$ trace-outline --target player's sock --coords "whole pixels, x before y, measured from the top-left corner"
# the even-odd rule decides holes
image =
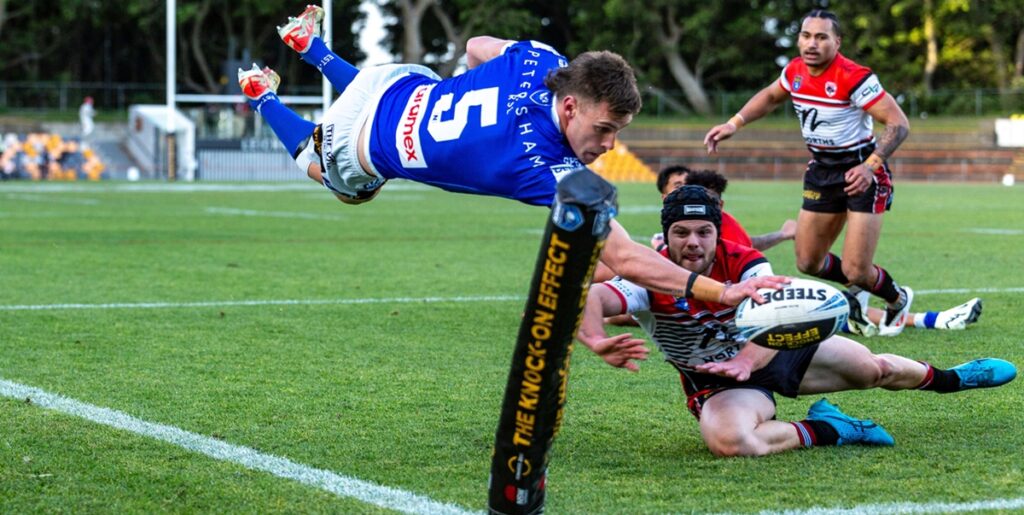
[[[936,320],[939,314],[938,312],[930,312],[919,313],[915,313],[912,315],[914,319],[914,326],[919,328],[934,329]]]
[[[906,297],[887,271],[881,267],[874,265],[877,273],[877,278],[873,286],[869,290],[872,294],[883,299],[893,308],[898,312],[906,301]]]
[[[315,67],[325,76],[339,94],[345,90],[349,84],[353,81],[359,70],[355,67],[330,50],[319,37],[312,37],[308,50],[300,55],[302,60]]]
[[[922,362],[927,368],[926,376],[916,388],[922,390],[934,391],[940,393],[949,393],[961,390],[961,381],[959,376],[954,372],[949,370],[937,369],[928,363]]]
[[[839,437],[838,432],[831,425],[826,422],[818,420],[805,420],[790,423],[796,428],[802,446],[807,447],[837,445]]]
[[[832,253],[828,253],[825,258],[822,268],[816,273],[812,275],[825,280],[845,285],[849,283],[848,279],[842,271],[842,262],[839,257]]]
[[[270,93],[257,100],[250,101],[250,105],[258,112],[268,124],[292,157],[296,156],[300,149],[301,144],[307,140],[314,131],[316,124],[304,119],[282,103],[274,93]]]

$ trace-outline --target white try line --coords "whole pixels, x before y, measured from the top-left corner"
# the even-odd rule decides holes
[[[250,469],[257,470],[380,507],[413,514],[447,514],[460,515],[476,513],[450,503],[442,503],[418,494],[303,465],[281,457],[263,453],[247,447],[231,444],[172,426],[144,421],[120,411],[93,405],[0,378],[0,396],[6,397],[88,420],[100,424],[155,439],[220,460],[234,463]],[[956,503],[897,503],[861,505],[847,508],[829,507],[779,511],[761,511],[760,515],[823,515],[834,514],[857,515],[918,514],[967,512],[994,510],[1014,510],[1024,508],[1024,498],[1015,498]]]
[[[33,202],[54,203],[76,205],[96,205],[100,202],[97,199],[61,197],[57,197],[34,194],[19,194],[9,193],[4,196],[9,199],[16,200]]]
[[[141,420],[123,412],[93,405],[0,378],[0,395],[71,415],[104,425],[169,443],[220,460],[235,463],[244,467],[269,473],[282,478],[289,479],[339,495],[384,508],[412,514],[433,514],[437,513],[459,515],[474,513],[452,504],[439,502],[418,494],[338,474],[327,470],[314,468],[246,447],[232,444],[175,427]]]
[[[489,302],[524,301],[526,297],[519,295],[496,295],[490,296],[421,297],[417,298],[408,297],[339,299],[288,299],[205,301],[199,302],[150,302],[128,303],[78,304],[7,305],[0,305],[0,311],[76,310],[95,309],[162,309],[212,307],[289,305],[341,305],[386,304],[445,303]]]
[[[7,311],[81,310],[96,309],[165,309],[219,307],[243,307],[281,305],[350,305],[375,304],[455,303],[525,301],[525,295],[488,295],[484,296],[362,298],[344,299],[283,299],[174,302],[100,303],[96,304],[76,303],[21,305],[0,305],[0,312]],[[915,295],[995,293],[1024,293],[1024,287],[1010,287],[1008,288],[974,288],[915,290]]]
[[[1018,229],[990,228],[970,228],[962,230],[965,232],[980,234],[995,235],[1024,235],[1024,230]]]
[[[265,211],[212,206],[205,208],[205,212],[211,214],[234,216],[257,217],[282,218],[289,218],[315,220],[343,220],[345,217],[341,215],[321,214],[301,212],[271,211]]]
[[[1015,498],[1013,499],[997,499],[981,501],[957,503],[943,503],[939,502],[925,503],[894,503],[861,505],[848,508],[834,507],[820,507],[808,509],[777,511],[762,511],[759,515],[875,515],[908,514],[957,513],[981,511],[1004,511],[1024,508],[1024,498]]]

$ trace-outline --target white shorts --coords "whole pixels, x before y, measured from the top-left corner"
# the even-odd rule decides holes
[[[317,155],[312,141],[308,141],[305,148],[294,160],[305,174],[310,163],[322,163],[324,185],[333,192],[350,197],[364,196],[380,187],[386,181],[382,177],[370,175],[364,171],[359,162],[357,144],[359,135],[367,120],[375,111],[384,92],[397,80],[411,73],[415,73],[439,80],[439,76],[427,67],[413,64],[390,64],[362,69],[327,111],[321,123],[322,138],[321,155]],[[364,155],[369,156],[369,137],[363,147]]]

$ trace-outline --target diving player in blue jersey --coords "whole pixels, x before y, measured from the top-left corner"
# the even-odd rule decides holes
[[[332,191],[343,203],[358,204],[371,200],[389,179],[402,178],[433,185],[450,191],[503,197],[546,207],[553,203],[557,179],[577,167],[591,163],[614,146],[615,138],[639,110],[642,103],[631,66],[612,52],[587,52],[570,61],[549,46],[533,41],[514,42],[481,35],[467,41],[468,72],[444,81],[425,66],[406,64],[383,65],[359,70],[332,52],[319,37],[324,10],[312,5],[278,31],[285,43],[324,74],[340,94],[318,125],[303,119],[281,103],[276,94],[280,79],[270,68],[239,70],[239,84],[253,108],[263,116],[303,172]],[[695,297],[735,305],[748,296],[761,300],[756,288],[778,286],[787,280],[778,277],[762,278],[727,286],[705,277],[692,276],[645,246],[633,242],[623,228],[614,221],[601,260],[618,274],[655,290],[681,297]]]

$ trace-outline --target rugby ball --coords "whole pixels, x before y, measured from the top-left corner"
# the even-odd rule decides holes
[[[756,344],[778,350],[798,349],[821,342],[831,336],[845,324],[849,313],[849,305],[845,296],[833,286],[810,279],[793,278],[790,284],[779,290],[763,289],[758,291],[767,301],[763,304],[756,304],[748,297],[736,308],[735,323],[742,336]]]

